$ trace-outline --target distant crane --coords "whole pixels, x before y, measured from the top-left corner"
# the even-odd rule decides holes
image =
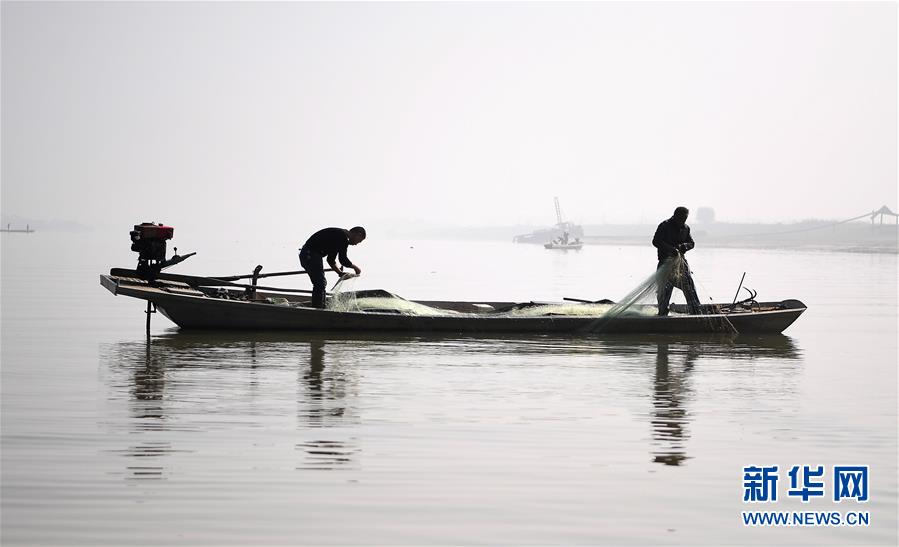
[[[528,234],[517,235],[513,237],[513,242],[522,243],[539,243],[544,244],[552,241],[558,238],[567,236],[579,239],[583,237],[583,230],[581,226],[565,221],[562,212],[558,196],[555,196],[554,202],[557,224],[551,228],[540,229]]]
[[[565,232],[570,232],[573,230],[579,230],[579,227],[577,227],[573,224],[564,220],[560,204],[558,197],[554,197],[554,203],[557,221],[556,227],[561,230]]]
[[[554,197],[554,203],[557,220],[556,229],[561,231],[561,235],[552,239],[550,243],[543,244],[546,249],[575,249],[579,250],[583,244],[581,243],[580,238],[583,234],[581,229],[564,220],[563,217],[558,197]],[[572,231],[577,228],[578,233],[573,235]]]

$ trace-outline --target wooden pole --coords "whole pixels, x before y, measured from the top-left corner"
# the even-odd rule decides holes
[[[746,272],[743,272],[743,276],[742,277],[734,298],[732,304],[735,304],[739,294],[739,292],[742,287],[743,282],[745,278]]]

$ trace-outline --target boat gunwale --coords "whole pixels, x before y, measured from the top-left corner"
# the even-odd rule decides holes
[[[212,301],[259,305],[268,307],[285,308],[285,306],[271,302],[218,298],[207,294],[195,295],[166,290],[166,287],[157,287],[146,285],[123,286],[115,276],[101,274],[101,284],[115,295],[121,294],[139,298],[136,293],[143,292]],[[729,312],[725,311],[711,314],[675,314],[666,316],[642,315],[641,318],[676,319],[698,317],[706,317],[719,315],[728,317],[774,313],[798,309],[807,310],[806,306],[797,300],[788,299],[781,301],[773,301],[759,302],[758,304],[765,307],[777,305],[792,301],[803,305],[796,307],[769,309],[745,309],[745,311]],[[443,304],[488,305],[488,306],[505,305],[512,306],[524,304],[547,305],[578,305],[567,302],[531,301],[527,302],[511,301],[475,301],[453,300],[412,300],[402,299],[413,303],[433,307]],[[291,309],[305,309],[311,311],[325,311],[337,313],[397,315],[392,312],[320,309],[304,306],[287,306]],[[504,313],[494,309],[470,313],[465,316],[488,315],[495,313]],[[588,318],[593,319],[602,317],[602,315],[554,315],[558,317]],[[285,297],[277,293],[260,291],[256,294],[268,297]],[[513,318],[522,319],[545,316],[521,316]],[[108,287],[104,280],[111,280],[114,288]],[[718,302],[712,305],[723,305]]]

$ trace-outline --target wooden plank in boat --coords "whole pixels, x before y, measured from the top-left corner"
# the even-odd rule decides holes
[[[185,286],[167,286],[163,287],[165,291],[176,294],[181,294],[195,296],[204,296],[204,293],[198,290],[192,288],[188,286],[184,285]]]

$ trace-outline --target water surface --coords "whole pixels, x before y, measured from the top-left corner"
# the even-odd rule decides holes
[[[154,315],[151,340],[144,339],[143,303],[109,294],[97,283],[100,272],[135,261],[123,236],[37,233],[2,235],[2,540],[4,545],[217,544],[603,544],[896,544],[897,256],[699,248],[690,256],[702,300],[731,301],[742,271],[763,301],[798,297],[810,308],[784,335],[760,337],[490,337],[180,332],[160,314]],[[621,298],[655,268],[652,248],[588,246],[579,252],[553,252],[534,246],[505,243],[373,241],[350,252],[366,271],[355,288],[383,288],[407,298],[537,300]],[[866,528],[749,529],[741,525],[743,465],[831,465],[870,464],[872,524]],[[250,272],[262,255],[271,259],[265,271],[296,268],[293,241],[257,246],[223,241],[173,271],[220,275]],[[802,509],[834,511],[834,503],[817,499]],[[791,498],[770,509],[793,509],[801,506]]]

